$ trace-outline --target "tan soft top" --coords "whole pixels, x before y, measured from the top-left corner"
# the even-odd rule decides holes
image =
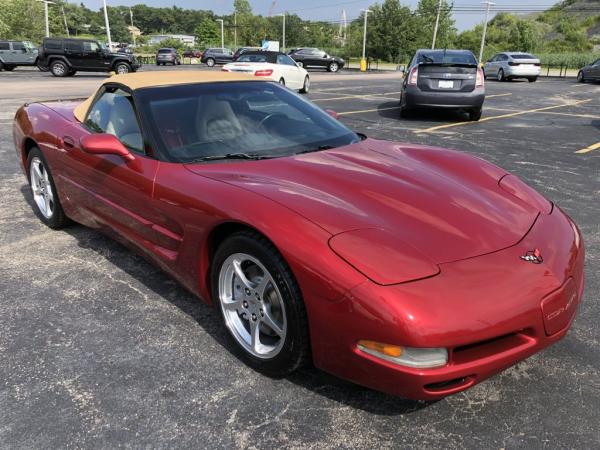
[[[207,71],[154,71],[152,72],[140,72],[117,75],[114,75],[106,79],[94,94],[85,100],[74,109],[74,116],[78,121],[83,122],[87,114],[89,108],[98,91],[106,84],[117,83],[125,86],[132,90],[148,87],[153,87],[173,85],[218,82],[253,81],[261,81],[250,75],[225,72]]]

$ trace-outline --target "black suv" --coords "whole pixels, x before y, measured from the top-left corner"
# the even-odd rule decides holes
[[[107,72],[114,71],[120,74],[136,71],[140,65],[132,54],[112,53],[100,45],[98,41],[87,39],[55,38],[45,38],[39,50],[38,61],[38,66],[48,68],[55,77],[73,76],[77,71],[100,72]]]
[[[346,62],[341,58],[329,55],[325,52],[317,48],[300,48],[298,49],[292,49],[288,54],[300,67],[309,68],[324,68],[331,72],[336,72],[343,68]]]
[[[230,49],[224,48],[207,48],[203,53],[201,60],[201,62],[206,64],[210,67],[212,67],[216,64],[225,64],[231,62],[233,59],[233,53]]]

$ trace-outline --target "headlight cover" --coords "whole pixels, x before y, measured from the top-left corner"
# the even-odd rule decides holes
[[[372,281],[381,285],[392,285],[431,277],[440,273],[440,268],[426,256],[415,248],[401,239],[396,235],[382,229],[371,228],[347,231],[336,235],[329,240],[330,248],[340,257]]]
[[[547,215],[551,213],[553,208],[553,204],[540,194],[517,177],[510,174],[508,174],[501,178],[498,184],[504,191],[509,193],[529,205],[539,210],[543,214]]]
[[[414,368],[429,368],[442,367],[448,363],[448,353],[446,348],[418,348],[399,346],[381,343],[369,340],[360,340],[356,346],[359,350],[375,357],[402,366]]]

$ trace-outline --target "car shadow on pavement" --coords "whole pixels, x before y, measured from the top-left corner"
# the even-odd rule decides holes
[[[230,339],[216,310],[206,304],[163,271],[135,251],[105,234],[76,223],[72,223],[56,233],[64,232],[75,238],[80,248],[93,251],[104,258],[118,269],[137,280],[160,297],[168,301],[197,322],[199,326],[243,364],[240,350]],[[348,382],[328,374],[311,365],[297,371],[286,377],[288,381],[344,405],[363,410],[373,414],[390,416],[408,414],[427,407],[435,402],[414,401],[395,397]],[[38,215],[28,184],[24,184],[20,190],[25,200]]]
[[[392,101],[383,103],[377,106],[377,112],[380,117],[387,119],[411,122],[412,121],[420,123],[424,121],[430,122],[441,123],[464,121],[468,120],[468,116],[466,113],[459,111],[453,111],[434,109],[419,109],[411,110],[407,117],[404,118],[400,116],[399,102]]]

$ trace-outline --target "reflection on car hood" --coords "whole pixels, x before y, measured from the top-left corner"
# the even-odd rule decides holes
[[[359,143],[331,150],[261,161],[187,166],[193,172],[249,190],[280,203],[317,224],[332,234],[355,229],[380,228],[395,234],[418,249],[436,263],[450,262],[492,252],[514,245],[529,231],[539,212],[498,187],[498,181],[506,172],[480,159],[454,151],[368,139]]]

